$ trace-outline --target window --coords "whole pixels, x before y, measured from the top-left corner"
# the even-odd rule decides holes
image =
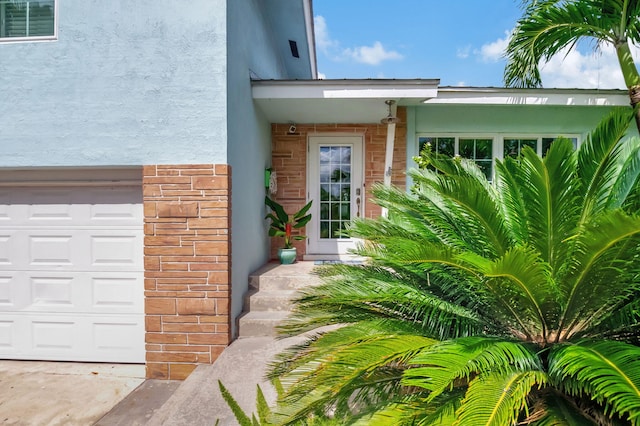
[[[432,152],[452,157],[458,155],[464,158],[472,159],[483,171],[489,180],[492,180],[493,170],[493,153],[494,139],[489,137],[476,138],[472,137],[455,137],[451,136],[437,137],[419,137],[419,152],[423,149],[426,144],[430,144]]]
[[[541,155],[544,157],[549,149],[551,145],[556,138],[552,137],[542,137],[541,140]],[[571,141],[572,141],[574,150],[577,149],[578,143],[578,137],[564,136]]]
[[[56,27],[55,16],[56,7],[55,0],[0,0],[0,41],[41,40],[55,39],[56,35]]]
[[[493,162],[493,157],[492,153],[493,147],[493,139],[487,138],[483,138],[479,139],[475,138],[459,138],[459,156],[473,160],[480,168],[484,173],[488,180],[492,180],[493,172],[492,168]]]
[[[503,158],[509,157],[513,158],[517,158],[520,154],[522,149],[527,146],[537,152],[537,148],[538,140],[536,139],[505,138],[503,146]]]
[[[555,135],[530,135],[524,136],[512,135],[500,136],[496,135],[490,136],[466,135],[447,135],[437,136],[426,135],[418,137],[418,152],[422,151],[425,145],[429,144],[433,152],[453,157],[457,155],[474,161],[483,171],[490,182],[493,176],[494,158],[502,159],[507,157],[516,158],[520,155],[522,149],[527,146],[534,150],[538,155],[544,156],[553,142],[559,136]],[[574,150],[578,145],[578,137],[574,135],[561,135],[573,142]]]

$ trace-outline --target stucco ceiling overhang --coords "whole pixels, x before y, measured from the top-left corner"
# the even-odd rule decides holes
[[[363,80],[256,80],[252,82],[254,101],[271,123],[377,123],[389,113],[384,101],[388,99],[396,100],[400,106],[442,105],[516,105],[601,106],[629,105],[627,92],[623,90],[555,89],[524,89],[457,87],[438,87],[439,79],[386,80],[374,79]]]

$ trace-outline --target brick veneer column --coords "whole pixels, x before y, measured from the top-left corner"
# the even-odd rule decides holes
[[[230,166],[204,164],[200,165],[153,165],[143,167],[143,178],[145,246],[144,250],[145,270],[146,372],[147,378],[185,379],[199,363],[212,363],[231,341],[230,330],[229,303],[231,295],[230,266]]]

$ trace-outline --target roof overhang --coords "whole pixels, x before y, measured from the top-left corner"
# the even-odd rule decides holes
[[[254,100],[260,109],[271,123],[378,123],[388,112],[385,100],[393,99],[401,106],[442,105],[510,105],[567,106],[606,106],[629,105],[628,93],[623,90],[555,89],[519,89],[464,87],[438,87],[439,79],[365,79],[363,80],[256,80],[252,82]]]
[[[461,87],[439,87],[438,96],[424,102],[427,104],[460,104],[473,105],[477,104],[496,105],[543,105],[566,106],[629,106],[629,97],[626,90],[570,89],[521,89],[499,88]]]
[[[283,63],[289,78],[308,79],[317,79],[317,69],[314,30],[312,0],[264,0],[263,9],[271,24],[275,44],[280,50]],[[291,41],[296,44],[298,57],[294,57],[290,45]]]
[[[391,99],[397,101],[399,105],[418,105],[428,99],[437,96],[439,79],[397,80],[360,80],[257,80],[252,82],[254,100],[270,122],[279,123],[293,122],[298,123],[377,123],[389,113],[384,101]]]

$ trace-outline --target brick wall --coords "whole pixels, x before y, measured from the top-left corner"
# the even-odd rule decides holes
[[[146,369],[148,378],[185,379],[199,363],[212,363],[231,341],[229,307],[231,294],[230,263],[230,202],[231,198],[230,167],[226,165],[153,165],[143,167],[143,178],[145,246],[144,250],[145,268]]]
[[[346,134],[351,133],[364,135],[364,160],[365,186],[368,195],[363,198],[366,217],[374,218],[380,215],[381,211],[380,207],[370,202],[371,197],[370,190],[373,184],[384,180],[384,166],[386,150],[387,125],[379,124],[296,124],[297,130],[295,134],[288,134],[289,124],[272,124],[272,167],[277,173],[278,192],[274,197],[289,212],[298,211],[306,202],[307,138],[310,133],[339,133]],[[398,107],[397,114],[401,121],[396,126],[394,150],[394,158],[392,166],[392,184],[405,188],[406,156],[406,108]],[[271,257],[276,258],[277,248],[282,246],[282,242],[273,237],[271,247]],[[298,240],[295,244],[299,258],[306,253],[306,243]]]

